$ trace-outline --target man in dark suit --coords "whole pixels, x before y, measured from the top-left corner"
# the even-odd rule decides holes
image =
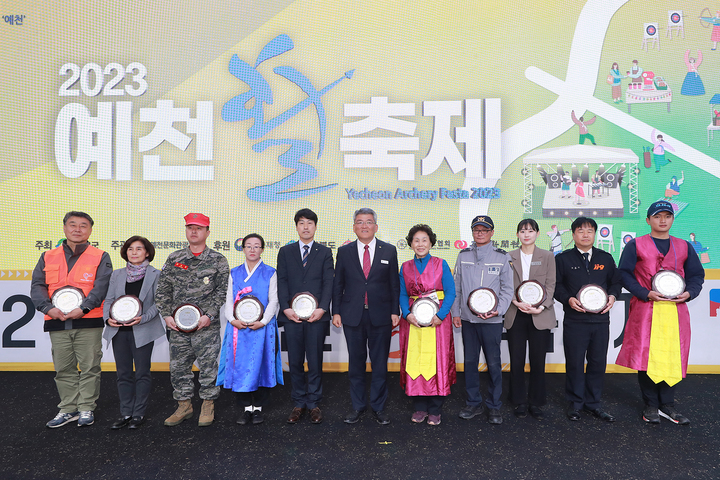
[[[324,418],[318,405],[322,399],[322,367],[325,338],[329,332],[330,310],[334,273],[331,249],[314,241],[318,218],[312,210],[305,208],[296,213],[294,219],[300,240],[280,248],[277,260],[278,288],[278,297],[280,305],[279,324],[284,326],[289,361],[291,384],[291,395],[294,407],[287,421],[290,425],[297,423],[306,411],[310,411],[311,423],[320,424]],[[318,305],[307,320],[301,320],[290,304],[294,296],[302,292],[309,292],[317,299]],[[307,382],[305,377],[304,364],[306,356],[308,365]]]
[[[566,398],[569,402],[567,416],[570,421],[579,421],[581,409],[606,422],[615,422],[615,417],[601,409],[601,399],[609,340],[609,312],[621,291],[621,278],[611,254],[603,250],[593,247],[597,224],[592,218],[579,217],[570,225],[575,246],[556,256],[556,285],[554,296],[563,306],[564,313],[563,330],[563,339],[566,362]],[[587,311],[580,302],[579,295],[581,288],[590,284],[600,285],[608,295],[607,305],[599,312],[595,313]],[[585,369],[585,358],[588,364]]]
[[[379,424],[390,424],[389,416],[383,411],[387,397],[386,375],[392,329],[399,324],[399,279],[397,253],[394,246],[376,239],[375,234],[378,229],[376,212],[368,208],[361,208],[354,213],[354,232],[359,239],[338,249],[333,291],[333,325],[339,328],[343,326],[348,348],[350,389],[353,411],[343,420],[350,424],[356,423],[367,408],[365,385],[366,360],[368,349],[372,368],[370,405]]]

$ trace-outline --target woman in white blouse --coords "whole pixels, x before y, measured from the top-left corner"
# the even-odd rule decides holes
[[[510,378],[509,401],[516,406],[515,415],[520,418],[526,417],[528,412],[535,418],[539,420],[543,418],[542,406],[546,403],[545,370],[545,359],[551,340],[550,330],[557,326],[554,310],[554,301],[553,297],[556,280],[556,266],[553,254],[536,246],[535,242],[539,233],[539,226],[534,219],[524,219],[517,225],[517,235],[522,247],[509,253],[512,261],[514,284],[515,289],[525,280],[534,280],[544,287],[545,297],[541,304],[535,307],[518,299],[516,295],[505,316],[504,323],[507,333],[511,369]],[[525,386],[524,370],[526,354],[526,343],[529,347],[530,379],[529,390]]]
[[[246,261],[231,270],[224,313],[229,322],[226,326],[220,359],[217,384],[235,392],[237,401],[243,410],[237,421],[241,425],[263,423],[262,409],[269,399],[270,389],[279,383],[283,385],[283,380],[278,329],[275,317],[279,308],[277,292],[277,271],[263,262],[261,257],[265,244],[264,240],[260,235],[253,233],[243,237],[242,246]],[[234,303],[246,296],[252,296],[258,299],[265,309],[262,316],[250,324],[234,318]]]

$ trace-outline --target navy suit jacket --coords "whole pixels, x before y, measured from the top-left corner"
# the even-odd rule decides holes
[[[294,295],[301,292],[311,292],[318,300],[318,307],[327,311],[319,321],[329,322],[330,318],[330,303],[332,299],[333,279],[334,270],[332,253],[331,249],[314,241],[307,258],[307,266],[303,268],[300,248],[296,242],[283,246],[278,252],[277,263],[278,296],[280,311],[277,318],[280,325],[290,322],[283,311],[291,306],[290,304]]]
[[[342,323],[351,326],[359,326],[364,310],[364,300],[366,291],[368,298],[368,311],[372,325],[383,326],[392,322],[391,314],[400,315],[399,300],[400,291],[397,253],[393,245],[377,240],[373,261],[369,275],[366,280],[359,258],[356,241],[338,248],[333,291],[333,313],[341,315]]]

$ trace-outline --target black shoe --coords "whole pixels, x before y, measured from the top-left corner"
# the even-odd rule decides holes
[[[689,419],[675,410],[674,406],[668,405],[662,405],[659,409],[658,414],[663,417],[671,421],[676,424],[681,425],[686,425],[690,423]]]
[[[517,418],[523,418],[527,417],[528,409],[528,405],[526,404],[520,404],[515,407],[514,414]]]
[[[264,419],[263,414],[261,410],[254,410],[252,413],[252,424],[256,425],[257,424],[263,423]]]
[[[607,422],[615,422],[615,417],[599,408],[591,409],[584,407],[583,410],[591,414],[597,418]]]
[[[489,409],[488,412],[488,423],[496,425],[498,425],[502,424],[503,419],[499,409]]]
[[[646,405],[644,409],[642,414],[642,418],[645,422],[653,424],[660,424],[660,418],[658,408],[648,405]]]
[[[248,410],[245,410],[242,414],[236,421],[236,423],[241,425],[245,425],[251,422],[253,417],[253,412]]]
[[[354,424],[358,422],[363,414],[365,413],[365,410],[357,411],[358,410],[354,410],[344,418],[344,422],[348,424]]]
[[[136,429],[140,427],[141,425],[145,423],[145,417],[143,416],[135,416],[130,420],[128,428],[131,429]]]
[[[567,411],[567,416],[569,420],[573,421],[577,421],[581,420],[580,413],[577,409],[575,409],[573,405],[570,405]]]
[[[130,422],[132,418],[131,416],[124,416],[119,418],[112,424],[111,429],[116,430],[121,429],[127,426]]]
[[[388,414],[384,411],[380,410],[382,411],[373,411],[373,414],[377,422],[381,425],[386,425],[390,423],[390,418]]]
[[[476,406],[471,406],[467,405],[459,412],[459,417],[463,419],[470,419],[485,412],[484,404],[480,404]]]
[[[534,418],[538,420],[542,420],[544,418],[544,414],[540,407],[532,405],[529,408],[530,415]]]

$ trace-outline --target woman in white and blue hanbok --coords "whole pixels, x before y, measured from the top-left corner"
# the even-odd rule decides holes
[[[217,384],[236,392],[237,403],[244,409],[236,422],[243,425],[250,423],[257,424],[263,421],[262,409],[269,399],[270,389],[279,383],[283,385],[283,378],[278,330],[276,317],[279,307],[277,292],[277,271],[263,262],[260,257],[264,249],[264,240],[259,234],[249,234],[243,239],[242,246],[246,261],[230,271],[227,299],[224,311],[228,323],[225,330],[219,365]],[[235,319],[233,313],[235,301],[247,295],[253,295],[262,303],[265,309],[263,317],[250,325]]]

